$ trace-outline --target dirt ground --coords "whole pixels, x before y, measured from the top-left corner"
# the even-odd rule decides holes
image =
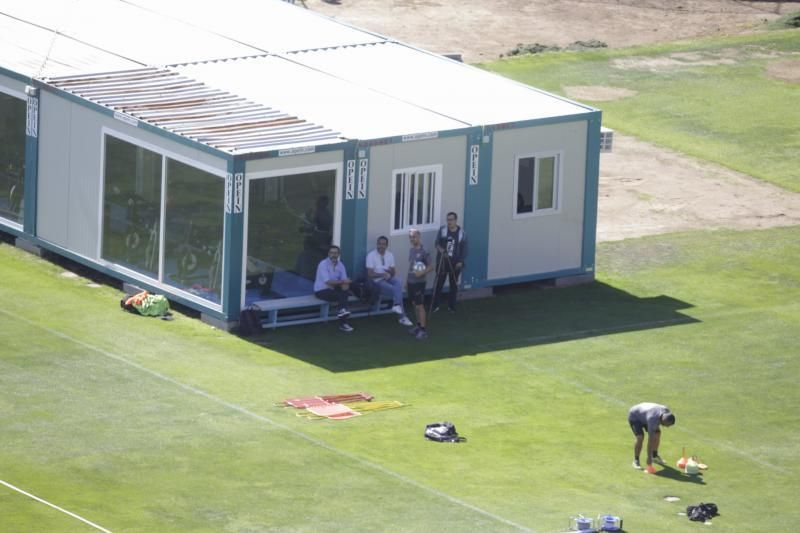
[[[339,0],[304,0],[307,7],[351,24],[439,53],[459,53],[467,63],[494,60],[520,44],[536,43],[564,46],[579,40],[597,39],[613,47],[669,41],[698,36],[733,34],[752,31],[764,22],[800,9],[800,1],[666,0],[447,0]],[[764,183],[720,166],[703,162],[616,133],[613,152],[601,156],[598,226],[598,241],[603,241],[701,228],[747,229],[800,224],[800,195]],[[567,90],[570,98],[599,100],[625,97],[617,89],[598,87],[574,87]],[[800,83],[800,60],[782,58],[773,65],[774,76]]]

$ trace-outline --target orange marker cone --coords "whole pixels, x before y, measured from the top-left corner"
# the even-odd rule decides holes
[[[686,447],[682,448],[682,456],[677,462],[677,467],[682,470],[684,469],[686,465],[688,460],[685,453],[685,448]]]

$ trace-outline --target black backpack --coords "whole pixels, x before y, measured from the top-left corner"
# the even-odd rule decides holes
[[[718,508],[716,504],[712,503],[699,503],[701,504],[688,506],[686,510],[688,518],[693,521],[705,521],[709,520],[718,514]]]
[[[367,303],[373,303],[373,292],[371,284],[364,278],[359,278],[350,284],[350,290],[360,301]]]
[[[459,436],[454,425],[450,422],[445,421],[426,425],[425,431],[424,435],[426,439],[438,442],[461,442],[466,441],[466,437]]]
[[[241,311],[239,321],[239,334],[245,337],[249,337],[262,332],[262,326],[260,316],[260,309],[251,307]]]

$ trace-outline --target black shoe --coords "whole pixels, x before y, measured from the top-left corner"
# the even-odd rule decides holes
[[[432,307],[431,312],[434,313],[438,312],[440,310],[440,306],[437,304]]]

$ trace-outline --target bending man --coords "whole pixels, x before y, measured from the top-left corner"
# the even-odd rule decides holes
[[[654,473],[653,462],[663,466],[666,464],[658,454],[661,433],[660,426],[670,427],[675,423],[675,417],[666,405],[644,402],[633,406],[629,411],[628,421],[635,436],[633,467],[641,470],[640,458],[644,437],[644,429],[647,428],[648,436],[647,457],[646,461],[648,473]]]

